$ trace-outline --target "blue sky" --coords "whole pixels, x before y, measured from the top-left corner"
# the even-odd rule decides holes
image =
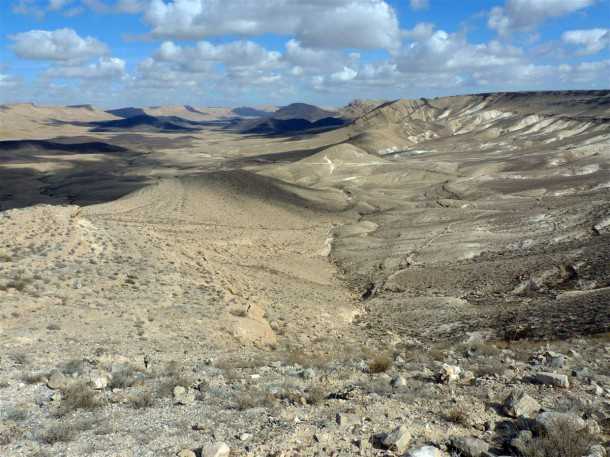
[[[355,98],[407,98],[505,90],[590,89],[610,87],[610,0],[282,0],[4,0],[0,16],[0,103],[31,102],[42,104],[94,104],[105,108],[132,105],[190,104],[198,106],[276,104],[303,101],[329,106],[341,105]]]

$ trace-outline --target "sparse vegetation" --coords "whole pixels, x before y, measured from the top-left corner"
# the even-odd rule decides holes
[[[391,367],[393,363],[392,359],[389,355],[385,354],[377,354],[374,358],[370,360],[368,364],[368,368],[369,372],[373,374],[382,373],[388,371]]]
[[[132,386],[137,382],[136,374],[136,370],[132,367],[127,365],[123,365],[120,370],[113,372],[109,385],[111,389],[119,388],[124,389]]]
[[[268,392],[258,389],[253,388],[238,393],[235,397],[235,401],[238,409],[241,411],[259,407],[269,408],[274,407],[277,403],[277,398]]]
[[[587,455],[591,447],[597,443],[596,437],[587,431],[575,426],[573,422],[567,418],[558,418],[554,421],[551,429],[533,437],[529,442],[525,443],[523,451],[523,457],[581,457]]]
[[[43,430],[38,436],[38,440],[45,444],[52,445],[59,442],[69,442],[75,439],[77,435],[77,430],[71,424],[63,422],[58,422]]]
[[[62,389],[61,388],[62,398],[59,409],[56,413],[60,416],[63,416],[67,414],[80,409],[87,410],[92,410],[101,406],[101,402],[98,393],[94,390],[85,382],[80,381],[70,384]]]
[[[129,404],[135,409],[142,409],[152,407],[154,404],[154,397],[150,391],[141,391],[143,392],[138,392],[131,395],[128,400]]]
[[[445,418],[447,421],[464,426],[468,425],[468,415],[467,411],[463,408],[452,408],[446,413]]]

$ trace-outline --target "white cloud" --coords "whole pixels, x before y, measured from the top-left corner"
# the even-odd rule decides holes
[[[45,16],[45,8],[37,3],[37,0],[16,0],[12,5],[12,11],[17,14],[28,15],[34,16],[35,18],[40,19]]]
[[[443,30],[439,30],[428,36],[424,36],[421,40],[410,43],[397,58],[398,67],[400,71],[407,73],[415,73],[441,71],[450,71],[455,72],[494,67],[516,65],[523,61],[522,51],[518,48],[493,41],[488,43],[476,44],[469,43],[463,34],[450,34]]]
[[[250,41],[237,41],[225,44],[215,45],[206,41],[198,42],[195,47],[181,47],[169,41],[163,43],[155,55],[156,60],[176,63],[184,71],[199,72],[203,71],[208,72],[214,63],[221,63],[230,69],[246,68],[255,69],[268,69],[276,67],[280,64],[281,53],[269,51],[257,44]]]
[[[119,79],[125,77],[126,63],[123,59],[112,57],[100,57],[97,62],[86,65],[73,65],[54,67],[45,72],[45,76],[52,78],[87,79],[95,80],[100,79],[106,80],[113,79]]]
[[[412,29],[402,31],[402,35],[411,40],[417,41],[426,39],[430,37],[434,32],[435,28],[434,24],[430,23],[419,23]]]
[[[393,48],[398,45],[400,36],[398,19],[393,9],[383,0],[259,0],[255,2],[247,0],[234,0],[229,2],[216,0],[152,0],[145,14],[145,20],[152,28],[152,35],[173,38],[193,38],[226,35],[252,36],[267,33],[292,36],[306,47],[327,48]]]
[[[568,82],[573,83],[587,84],[596,83],[603,87],[607,87],[608,74],[610,74],[610,60],[601,60],[603,61],[589,62],[584,62],[576,65],[564,64],[559,66],[559,71],[561,79]]]
[[[429,0],[410,0],[410,5],[413,10],[423,10],[429,8]]]
[[[331,80],[345,82],[353,80],[358,74],[358,72],[353,69],[348,67],[344,67],[340,72],[336,72],[334,73],[330,76]]]
[[[296,68],[302,73],[314,73],[322,71],[332,72],[339,71],[353,62],[353,57],[343,52],[337,50],[319,49],[315,49],[303,47],[301,43],[296,40],[292,39],[285,44],[285,51],[282,57],[283,61]]]
[[[578,53],[582,55],[588,55],[597,53],[607,47],[610,47],[610,29],[596,28],[595,29],[581,30],[571,30],[567,31],[562,34],[562,41],[567,44],[579,46],[579,50]]]
[[[501,35],[507,35],[513,32],[533,31],[538,25],[551,18],[563,16],[591,6],[597,1],[595,0],[507,0],[503,7],[496,7],[492,9],[488,21],[489,27],[496,30]]]
[[[0,73],[0,87],[5,88],[11,88],[15,87],[20,84],[20,80],[19,79],[13,76],[8,74]]]
[[[72,29],[65,28],[53,31],[39,30],[33,30],[16,34],[9,37],[14,42],[12,48],[16,55],[22,58],[37,60],[53,60],[64,61],[88,58],[103,55],[108,51],[105,45],[93,37],[81,37]]]
[[[49,2],[48,9],[54,11],[62,9],[65,6],[72,2],[74,0],[49,0]]]

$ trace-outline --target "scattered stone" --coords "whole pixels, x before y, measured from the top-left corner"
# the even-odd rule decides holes
[[[433,446],[425,445],[427,446],[423,446],[409,449],[405,455],[405,457],[444,457],[447,455],[443,451]]]
[[[586,457],[606,457],[607,454],[605,448],[601,445],[597,444],[599,445],[594,445],[589,449],[588,454]]]
[[[196,456],[195,452],[190,449],[183,449],[176,454],[177,457],[196,457]]]
[[[301,377],[306,380],[310,380],[315,378],[315,372],[313,368],[308,368],[301,371]]]
[[[604,389],[600,386],[594,383],[593,383],[589,389],[586,389],[594,395],[598,396],[602,396],[604,393]]]
[[[252,434],[248,433],[242,433],[239,437],[240,441],[247,441],[251,439],[252,438]]]
[[[461,370],[462,371],[460,367],[446,364],[443,364],[440,371],[439,376],[440,381],[446,384],[456,382],[460,379]]]
[[[399,375],[392,378],[391,383],[392,387],[396,388],[401,387],[403,387],[407,385],[407,382],[405,378]]]
[[[331,437],[331,435],[329,433],[325,432],[318,432],[314,434],[314,439],[319,443],[326,443],[330,441]]]
[[[181,405],[189,405],[195,402],[195,395],[193,391],[182,386],[175,386],[173,390],[173,394],[175,403]]]
[[[551,351],[546,351],[544,355],[545,357],[545,363],[550,366],[554,368],[562,368],[566,365],[567,361],[567,357],[563,354]]]
[[[540,411],[541,407],[537,401],[525,393],[521,392],[512,392],[505,400],[503,405],[505,413],[509,416],[517,418],[518,417],[532,417]]]
[[[358,415],[354,414],[346,413],[338,413],[336,416],[336,421],[339,426],[343,428],[351,427],[357,425],[361,424],[361,419]]]
[[[392,432],[385,436],[385,437],[382,441],[382,445],[387,449],[400,454],[404,453],[408,447],[410,443],[411,439],[411,434],[406,426],[402,425],[393,430]]]
[[[49,377],[47,383],[47,387],[54,390],[63,388],[67,385],[68,381],[65,375],[58,371],[54,370]]]
[[[104,389],[108,386],[109,382],[109,381],[108,377],[102,374],[98,373],[92,373],[90,377],[90,385],[96,390],[100,390]]]
[[[586,367],[580,367],[578,368],[574,368],[571,373],[573,374],[571,375],[577,378],[586,378],[591,376],[591,374],[590,370]]]
[[[474,437],[456,437],[451,440],[451,447],[460,452],[461,455],[465,457],[480,457],[489,451],[489,444],[484,441]]]
[[[227,444],[223,442],[203,447],[202,450],[201,457],[228,457],[232,451]]]
[[[540,384],[549,385],[556,387],[565,388],[570,388],[569,380],[567,376],[563,374],[552,373],[548,372],[540,372],[535,375],[534,378],[535,381]]]

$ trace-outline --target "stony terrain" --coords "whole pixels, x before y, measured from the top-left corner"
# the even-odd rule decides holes
[[[601,91],[483,95],[388,102],[356,102],[340,111],[353,122],[340,128],[286,135],[253,135],[212,122],[186,133],[133,130],[96,131],[91,124],[124,118],[92,107],[46,108],[23,105],[2,107],[0,118],[0,456],[259,456],[354,455],[580,457],[605,457],[610,438],[610,95]],[[146,116],[182,116],[189,122],[213,121],[211,111],[169,107],[146,110]]]

